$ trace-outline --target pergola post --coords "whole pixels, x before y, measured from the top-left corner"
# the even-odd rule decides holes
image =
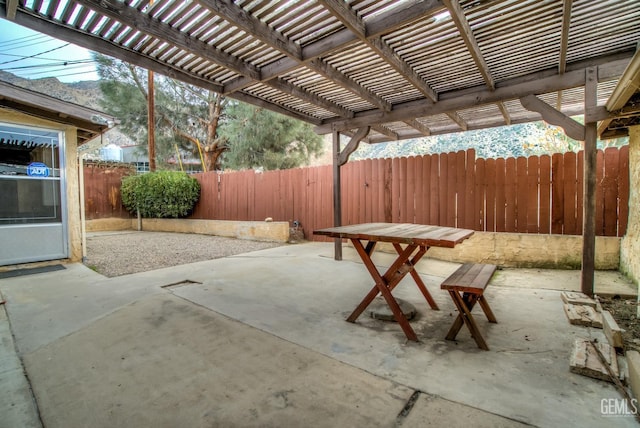
[[[349,156],[358,148],[360,141],[366,137],[370,130],[369,125],[358,129],[344,148],[341,151],[340,142],[340,134],[337,130],[333,132],[333,180],[334,224],[335,227],[341,226],[341,185],[340,170],[341,166],[348,162]],[[336,237],[335,244],[335,260],[342,260],[342,240]]]
[[[337,130],[332,133],[333,141],[333,196],[334,218],[334,226],[341,226],[341,184],[340,167],[341,167],[339,159],[340,151],[340,134]],[[335,238],[334,243],[334,256],[335,260],[342,260],[342,240],[339,238]]]
[[[583,248],[581,278],[581,291],[588,296],[593,296],[594,292],[595,257],[596,195],[597,142],[597,122],[594,116],[597,100],[597,68],[591,67],[586,70],[585,97],[585,127],[584,150],[584,173],[583,234]]]

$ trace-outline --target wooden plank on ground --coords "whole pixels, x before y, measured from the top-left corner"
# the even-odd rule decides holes
[[[563,307],[570,324],[598,328],[602,328],[602,315],[596,311],[594,307],[590,306],[582,305],[564,304]]]
[[[603,325],[603,331],[610,345],[618,350],[624,350],[624,343],[622,334],[622,330],[617,323],[609,311],[602,311]]]
[[[606,367],[599,357],[597,352],[594,348],[594,344],[588,339],[581,339],[579,338],[575,340],[570,360],[570,371],[574,373],[610,382],[613,382]],[[606,343],[596,343],[601,352],[605,359],[606,364],[608,364],[614,376],[619,376],[619,371],[615,349]]]
[[[573,292],[565,291],[561,293],[561,298],[565,304],[579,305],[583,305],[590,306],[596,308],[597,304],[596,300],[592,298],[581,292]]]

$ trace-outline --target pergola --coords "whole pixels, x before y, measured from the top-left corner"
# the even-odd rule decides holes
[[[593,289],[595,238],[595,182],[596,142],[598,133],[604,137],[624,135],[628,126],[639,123],[640,41],[640,1],[634,0],[165,0],[0,0],[0,17],[72,43],[257,106],[279,112],[315,125],[317,133],[334,135],[334,222],[340,225],[340,167],[361,142],[374,143],[542,120],[561,126],[570,137],[585,142],[584,239],[582,289],[590,295]],[[352,137],[346,147],[340,148],[339,132]],[[584,126],[569,117],[584,114]]]

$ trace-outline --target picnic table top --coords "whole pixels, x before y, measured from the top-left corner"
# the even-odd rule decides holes
[[[364,223],[320,229],[313,232],[315,234],[338,238],[353,239],[394,243],[409,244],[424,246],[452,247],[471,236],[474,232],[473,230],[442,226],[426,225],[406,223]]]

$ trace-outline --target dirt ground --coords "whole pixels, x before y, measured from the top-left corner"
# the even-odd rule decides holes
[[[600,298],[601,304],[604,310],[608,310],[618,324],[620,328],[624,329],[623,334],[623,338],[625,346],[625,351],[632,350],[640,351],[640,324],[637,315],[637,299],[623,299],[617,296],[609,298]]]

